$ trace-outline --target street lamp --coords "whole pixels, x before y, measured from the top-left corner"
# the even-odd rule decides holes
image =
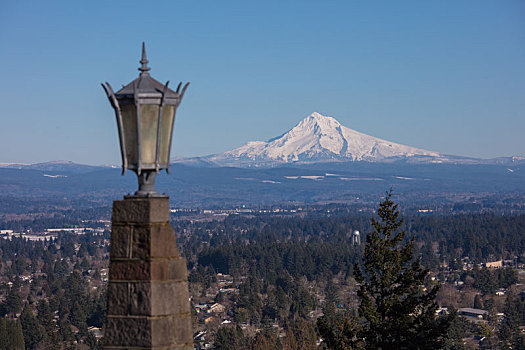
[[[161,196],[155,189],[155,176],[164,168],[169,174],[169,163],[173,129],[176,109],[181,102],[189,83],[188,81],[181,90],[182,81],[178,86],[175,92],[168,87],[169,81],[164,85],[150,76],[144,43],[143,42],[141,64],[139,77],[115,93],[108,82],[102,85],[115,112],[120,144],[122,160],[122,175],[128,169],[134,170],[138,177],[139,188],[134,197],[157,197]]]

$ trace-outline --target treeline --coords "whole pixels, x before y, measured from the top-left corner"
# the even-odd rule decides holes
[[[101,346],[89,331],[87,327],[102,327],[105,320],[105,289],[100,280],[100,268],[107,265],[107,247],[102,236],[63,234],[57,240],[39,241],[29,241],[22,238],[0,239],[0,263],[1,281],[0,293],[6,296],[0,304],[0,333],[5,331],[6,337],[0,336],[0,348],[13,349],[21,345],[20,334],[23,340],[22,348],[31,349],[59,349],[70,346],[77,342],[83,342],[95,350]]]
[[[292,276],[304,276],[310,281],[342,273],[345,277],[351,275],[353,264],[357,262],[361,255],[361,251],[358,247],[354,247],[348,242],[323,242],[317,238],[309,242],[302,242],[264,243],[249,245],[223,245],[205,248],[199,255],[198,264],[204,266],[212,266],[217,271],[225,274],[244,275],[250,272],[254,273],[270,283],[275,283],[278,271],[285,271]]]
[[[483,262],[500,259],[512,259],[516,256],[520,257],[525,251],[525,215],[501,216],[488,213],[486,214],[468,214],[445,216],[437,216],[429,215],[407,218],[406,223],[408,231],[426,244],[436,242],[439,246],[439,253],[443,259],[450,261],[455,258],[468,257],[475,262]]]
[[[315,217],[256,217],[230,216],[223,221],[199,222],[180,221],[172,222],[177,233],[182,236],[179,240],[183,251],[190,264],[190,268],[196,263],[207,265],[212,264],[217,271],[227,273],[241,266],[256,266],[250,263],[256,261],[268,270],[281,267],[293,274],[297,273],[306,276],[310,279],[315,275],[321,275],[330,270],[334,273],[348,272],[360,251],[350,246],[350,237],[353,230],[360,230],[362,245],[369,230],[369,216],[362,215],[352,216],[348,215],[327,215]],[[406,218],[403,228],[407,231],[407,237],[415,237],[417,252],[423,258],[423,262],[427,268],[436,268],[440,261],[450,262],[465,257],[476,263],[500,259],[513,259],[517,257],[519,261],[525,260],[525,215],[507,216],[498,216],[490,214],[464,214],[447,216],[427,215],[418,215]]]

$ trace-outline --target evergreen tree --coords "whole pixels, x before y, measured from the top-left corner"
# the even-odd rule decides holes
[[[0,350],[24,350],[25,348],[24,339],[22,329],[19,321],[9,320],[11,319],[0,318]]]
[[[18,350],[19,349],[21,350],[26,348],[25,346],[23,333],[22,326],[20,320],[15,321],[17,322],[11,322],[12,326],[10,331],[8,332],[13,335],[11,336],[13,340],[12,342],[13,346],[14,347],[8,347],[8,349],[14,349]]]
[[[102,350],[103,348],[102,341],[98,341],[93,334],[89,332],[87,336],[86,335],[85,343],[89,348],[91,350]]]
[[[223,350],[232,350],[243,349],[245,344],[245,338],[242,329],[238,326],[234,328],[232,327],[225,327],[219,328],[216,334],[215,339],[215,348]]]
[[[253,338],[249,347],[248,346],[239,348],[240,349],[263,350],[282,350],[282,345],[279,340],[279,339],[273,330],[265,329],[259,333]]]
[[[520,307],[520,302],[514,294],[510,293],[506,296],[504,311],[505,316],[499,325],[498,336],[500,339],[502,349],[522,349],[520,346],[523,337],[520,333],[519,328],[521,320],[522,321],[519,313]]]
[[[94,298],[91,304],[92,307],[90,311],[89,316],[87,320],[87,325],[102,328],[104,324],[106,315],[106,307],[107,303],[106,301],[105,294],[101,294],[98,298]]]
[[[330,349],[345,350],[357,349],[362,347],[363,343],[358,339],[356,334],[357,326],[357,319],[354,317],[337,317],[335,316],[331,317],[325,314],[325,315],[317,320],[317,327],[325,345]]]
[[[435,313],[438,307],[435,299],[439,286],[435,286],[427,290],[422,289],[428,271],[421,266],[419,258],[414,258],[414,238],[405,242],[405,231],[401,229],[403,224],[398,207],[392,200],[392,189],[378,207],[378,217],[371,220],[374,231],[367,236],[362,268],[356,264],[354,268],[356,281],[360,284],[358,295],[360,299],[359,314],[361,324],[356,329],[356,339],[363,339],[365,349],[441,349],[446,334],[454,315],[442,318],[436,318]]]
[[[447,336],[444,343],[443,350],[465,350],[466,348],[464,344],[462,339],[466,337],[466,331],[469,327],[469,321],[468,321],[461,317],[455,317],[451,323],[450,327],[449,327]],[[456,314],[458,310],[451,310],[452,313]]]
[[[20,320],[22,327],[24,339],[25,344],[28,349],[35,349],[38,345],[43,343],[47,337],[43,326],[39,324],[38,320],[33,314],[28,304],[26,303],[20,317]]]
[[[6,299],[3,306],[4,311],[9,315],[15,315],[19,312],[22,305],[22,299],[20,295],[20,291],[21,283],[19,278],[15,278],[14,282]]]
[[[0,317],[0,349],[2,350],[6,348],[7,335],[7,331],[6,327],[7,319]]]
[[[316,343],[317,339],[317,335],[315,330],[315,326],[308,322],[303,319],[298,320],[300,321],[295,322],[289,326],[287,330],[286,335],[282,341],[282,350],[311,350],[318,349]]]
[[[483,302],[480,295],[478,294],[477,293],[474,299],[473,307],[477,309],[483,309]]]
[[[40,300],[37,307],[38,313],[37,318],[41,326],[44,327],[46,334],[51,335],[55,330],[55,325],[53,321],[53,313],[52,313],[48,302],[42,299],[43,300]]]

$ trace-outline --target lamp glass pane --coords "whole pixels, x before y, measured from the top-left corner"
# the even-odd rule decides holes
[[[173,105],[163,105],[163,115],[161,129],[160,157],[160,164],[167,167],[169,163],[170,148],[170,138],[172,134],[174,119],[174,115],[175,109]]]
[[[154,105],[144,104],[140,106],[140,133],[141,161],[143,166],[153,166],[155,162],[156,158],[158,123],[159,105]]]
[[[121,146],[125,148],[125,153],[128,163],[128,167],[132,169],[136,168],[138,159],[137,148],[137,133],[136,112],[136,108],[134,104],[121,105],[121,109],[123,128],[122,132],[124,136],[124,145]]]

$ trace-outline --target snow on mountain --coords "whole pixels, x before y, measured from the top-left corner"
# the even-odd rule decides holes
[[[419,156],[434,158],[442,157],[439,153],[403,145],[373,137],[356,131],[341,125],[336,119],[314,112],[300,122],[293,128],[281,136],[265,141],[254,141],[224,153],[208,157],[209,160],[222,165],[245,165],[259,166],[288,163],[301,163],[335,161],[383,161],[395,158],[407,158]]]

